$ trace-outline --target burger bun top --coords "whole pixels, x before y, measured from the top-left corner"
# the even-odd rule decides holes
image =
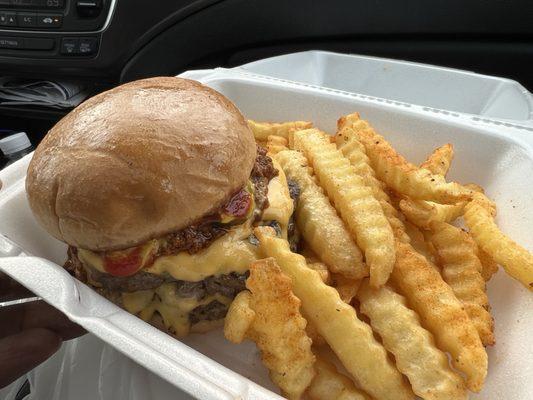
[[[27,194],[30,206],[39,223],[53,236],[73,246],[96,251],[117,250],[137,245],[149,239],[182,229],[217,209],[248,181],[256,156],[256,145],[252,134],[239,110],[223,95],[195,81],[170,77],[158,77],[131,82],[102,93],[89,99],[67,115],[52,128],[36,150],[29,167],[26,182]]]

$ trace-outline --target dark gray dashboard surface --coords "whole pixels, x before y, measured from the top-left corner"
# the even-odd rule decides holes
[[[230,64],[284,52],[314,48],[339,50],[348,52],[381,55],[424,61],[501,74],[506,72],[520,75],[523,68],[533,60],[533,2],[521,0],[459,0],[437,1],[411,0],[403,2],[379,0],[356,1],[351,0],[314,1],[292,0],[196,0],[117,0],[109,25],[98,35],[100,42],[98,53],[90,58],[59,57],[50,59],[39,53],[0,49],[0,73],[8,74],[13,72],[30,76],[60,76],[82,77],[111,82],[158,74],[176,74],[189,67],[220,63]],[[59,38],[68,34],[60,32],[45,33],[25,32],[24,37],[50,37]],[[8,34],[0,27],[0,36]]]

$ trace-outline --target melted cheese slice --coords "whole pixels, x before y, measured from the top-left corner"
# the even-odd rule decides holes
[[[248,225],[239,227],[216,240],[208,247],[192,255],[186,252],[181,252],[175,255],[165,256],[158,257],[150,267],[143,271],[160,275],[160,274],[167,273],[177,280],[196,281],[200,281],[212,275],[227,274],[234,272],[242,274],[248,270],[250,263],[258,258],[258,252],[257,247],[249,243],[247,239],[252,233],[252,228]]]
[[[122,302],[126,310],[132,314],[136,314],[140,312],[151,304],[154,298],[155,294],[155,290],[142,290],[144,291],[130,292],[122,292]]]
[[[89,265],[95,269],[101,272],[105,273],[103,257],[91,251],[78,248],[77,256],[82,263]]]
[[[188,298],[178,297],[175,283],[167,283],[154,290],[148,290],[122,294],[122,299],[124,307],[130,313],[137,314],[145,321],[150,322],[156,311],[160,314],[167,329],[171,329],[178,337],[186,336],[190,331],[189,313],[199,306],[208,304],[215,300],[228,306],[233,300],[220,294],[207,296],[199,300],[194,297]]]

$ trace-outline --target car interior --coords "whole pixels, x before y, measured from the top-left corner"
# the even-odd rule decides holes
[[[178,74],[186,70],[219,67],[229,68],[267,57],[312,49],[386,57],[451,67],[515,79],[531,90],[533,82],[529,67],[533,59],[532,34],[533,3],[526,1],[449,1],[445,3],[416,0],[407,2],[334,0],[330,2],[242,0],[160,0],[155,3],[139,0],[1,0],[0,5],[0,75],[26,81],[57,81],[72,83],[88,97],[121,83],[145,77]],[[37,145],[49,128],[69,111],[69,107],[55,108],[30,105],[12,105],[0,103],[1,129],[27,132],[33,144]]]

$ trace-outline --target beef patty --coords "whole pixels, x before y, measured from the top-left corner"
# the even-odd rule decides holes
[[[191,324],[195,324],[201,321],[205,320],[210,321],[219,320],[225,317],[228,311],[229,306],[215,300],[207,304],[199,306],[193,309],[190,313],[188,318]]]
[[[229,274],[212,276],[208,277],[203,280],[194,282],[188,281],[176,280],[169,276],[156,275],[151,273],[140,271],[133,275],[126,277],[119,277],[101,272],[89,266],[84,266],[78,258],[76,248],[69,246],[68,253],[68,260],[63,267],[83,283],[93,282],[99,285],[107,291],[126,292],[134,292],[144,290],[156,289],[164,283],[169,282],[177,283],[177,292],[179,297],[194,297],[197,299],[201,299],[208,295],[220,294],[230,298],[234,297],[245,288],[245,283],[248,273],[240,274],[233,272]]]

